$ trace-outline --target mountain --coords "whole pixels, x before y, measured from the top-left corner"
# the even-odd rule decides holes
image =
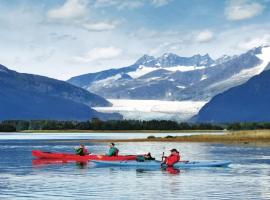
[[[86,120],[94,117],[98,117],[103,119],[114,118],[114,117],[119,118],[119,115],[102,114],[90,108],[93,106],[110,106],[110,102],[99,96],[65,82],[41,76],[21,73],[10,70],[4,66],[0,64],[0,120],[15,119],[48,119],[71,120]]]
[[[189,57],[182,57],[171,53],[167,53],[157,58],[147,55],[142,56],[132,65],[123,68],[107,70],[95,73],[91,73],[71,78],[68,82],[110,99],[143,99],[166,100],[185,100],[208,101],[214,96],[225,91],[230,88],[242,84],[252,77],[262,72],[266,67],[270,60],[270,47],[264,46],[252,49],[244,54],[236,56],[223,56],[219,59],[213,60],[208,54],[204,55],[196,55]]]
[[[13,88],[20,90],[40,93],[47,94],[51,96],[59,97],[88,105],[89,106],[110,106],[109,102],[103,98],[95,94],[88,92],[81,88],[67,83],[65,81],[61,81],[47,77],[29,74],[20,73],[10,70],[2,65],[0,65],[1,80],[1,84],[5,84]]]
[[[193,119],[200,122],[255,122],[270,121],[270,109],[269,105],[270,99],[270,70],[267,70],[256,76],[255,76],[248,81],[242,85],[232,88],[223,93],[216,96],[209,102],[200,110],[198,115]],[[267,65],[270,67],[270,64]]]

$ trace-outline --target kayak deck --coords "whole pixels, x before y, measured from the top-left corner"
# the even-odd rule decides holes
[[[161,161],[146,161],[142,162],[132,161],[90,161],[93,162],[98,167],[109,167],[113,166],[130,167],[143,167],[156,168],[160,168],[161,164]],[[190,162],[184,161],[186,162],[179,162],[175,164],[174,163],[174,168],[188,168],[207,167],[228,167],[229,163],[230,164],[232,163],[229,161],[196,161]]]
[[[91,154],[83,156],[82,156],[74,154],[66,153],[50,152],[46,152],[38,150],[32,150],[32,156],[41,159],[55,159],[69,161],[79,161],[98,160],[115,161],[130,160],[134,160],[136,159],[136,155],[122,155],[116,156],[98,155]]]

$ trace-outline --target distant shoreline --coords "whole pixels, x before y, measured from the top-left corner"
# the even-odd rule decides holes
[[[195,135],[187,136],[176,136],[158,137],[154,137],[154,136],[146,138],[136,139],[106,139],[86,140],[76,140],[77,142],[82,143],[92,143],[119,142],[117,143],[124,142],[194,142],[215,143],[266,143],[268,147],[269,145],[270,147],[270,130],[253,130],[249,131],[228,131],[228,133],[220,135],[208,134]],[[74,142],[74,140],[70,140],[70,142]],[[58,141],[52,141],[55,142],[60,142]]]
[[[18,133],[197,133],[204,132],[202,133],[212,132],[210,133],[217,132],[227,132],[223,130],[24,130],[26,131],[21,131]]]

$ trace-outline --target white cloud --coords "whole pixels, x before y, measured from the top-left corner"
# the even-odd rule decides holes
[[[238,44],[238,46],[240,49],[247,50],[251,49],[255,47],[266,45],[270,45],[270,34],[266,34],[260,37],[250,38]]]
[[[144,5],[144,0],[96,0],[94,6],[98,8],[101,7],[109,7],[114,6],[118,8],[119,9],[133,9],[138,8]]]
[[[49,18],[54,19],[72,19],[80,17],[86,14],[87,3],[83,0],[66,0],[66,2],[60,7],[50,10],[47,14]]]
[[[96,0],[95,4],[93,5],[96,7],[107,7],[114,6],[118,9],[135,9],[144,6],[145,4],[149,4],[155,7],[159,7],[164,6],[168,4],[174,0]]]
[[[89,31],[107,31],[115,29],[116,27],[119,23],[118,21],[114,21],[110,22],[102,22],[90,23],[86,23],[82,24],[83,27]]]
[[[150,3],[155,6],[158,7],[164,6],[168,4],[174,0],[151,0],[151,2]]]
[[[88,7],[88,5],[86,0],[66,0],[66,1],[61,7],[48,11],[47,15],[49,19],[56,20],[57,23],[60,23],[65,25],[69,25],[75,27],[83,28],[89,31],[97,31],[95,32],[107,31],[115,29],[118,24],[120,24],[120,20],[108,21],[95,21],[91,20],[87,14],[87,9],[91,9]],[[100,0],[105,2],[106,3],[107,0]]]
[[[242,20],[254,17],[258,15],[263,12],[264,8],[265,7],[261,4],[257,2],[252,2],[248,0],[229,0],[226,8],[225,9],[225,14],[227,19],[230,20]]]
[[[196,41],[201,43],[206,42],[208,42],[212,40],[214,36],[213,32],[208,30],[205,30],[199,33],[198,34],[196,37]]]
[[[101,47],[95,48],[89,51],[85,54],[82,56],[76,57],[72,60],[79,62],[90,62],[99,60],[103,60],[112,59],[117,57],[121,55],[122,51],[123,50],[112,46],[110,47]]]

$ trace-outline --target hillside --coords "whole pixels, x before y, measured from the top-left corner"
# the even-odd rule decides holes
[[[270,99],[270,70],[267,70],[256,76],[252,78],[244,84],[236,87],[232,88],[225,92],[216,96],[201,109],[198,114],[195,118],[196,121],[203,122],[257,122],[270,121],[270,109],[269,105]]]
[[[0,66],[0,120],[17,119],[44,119],[79,120],[86,120],[95,117],[99,117],[103,119],[115,118],[119,118],[121,115],[107,114],[101,114],[91,108],[91,106],[110,106],[110,103],[103,98],[99,96],[65,82],[41,76],[34,75],[15,72],[1,65]]]

